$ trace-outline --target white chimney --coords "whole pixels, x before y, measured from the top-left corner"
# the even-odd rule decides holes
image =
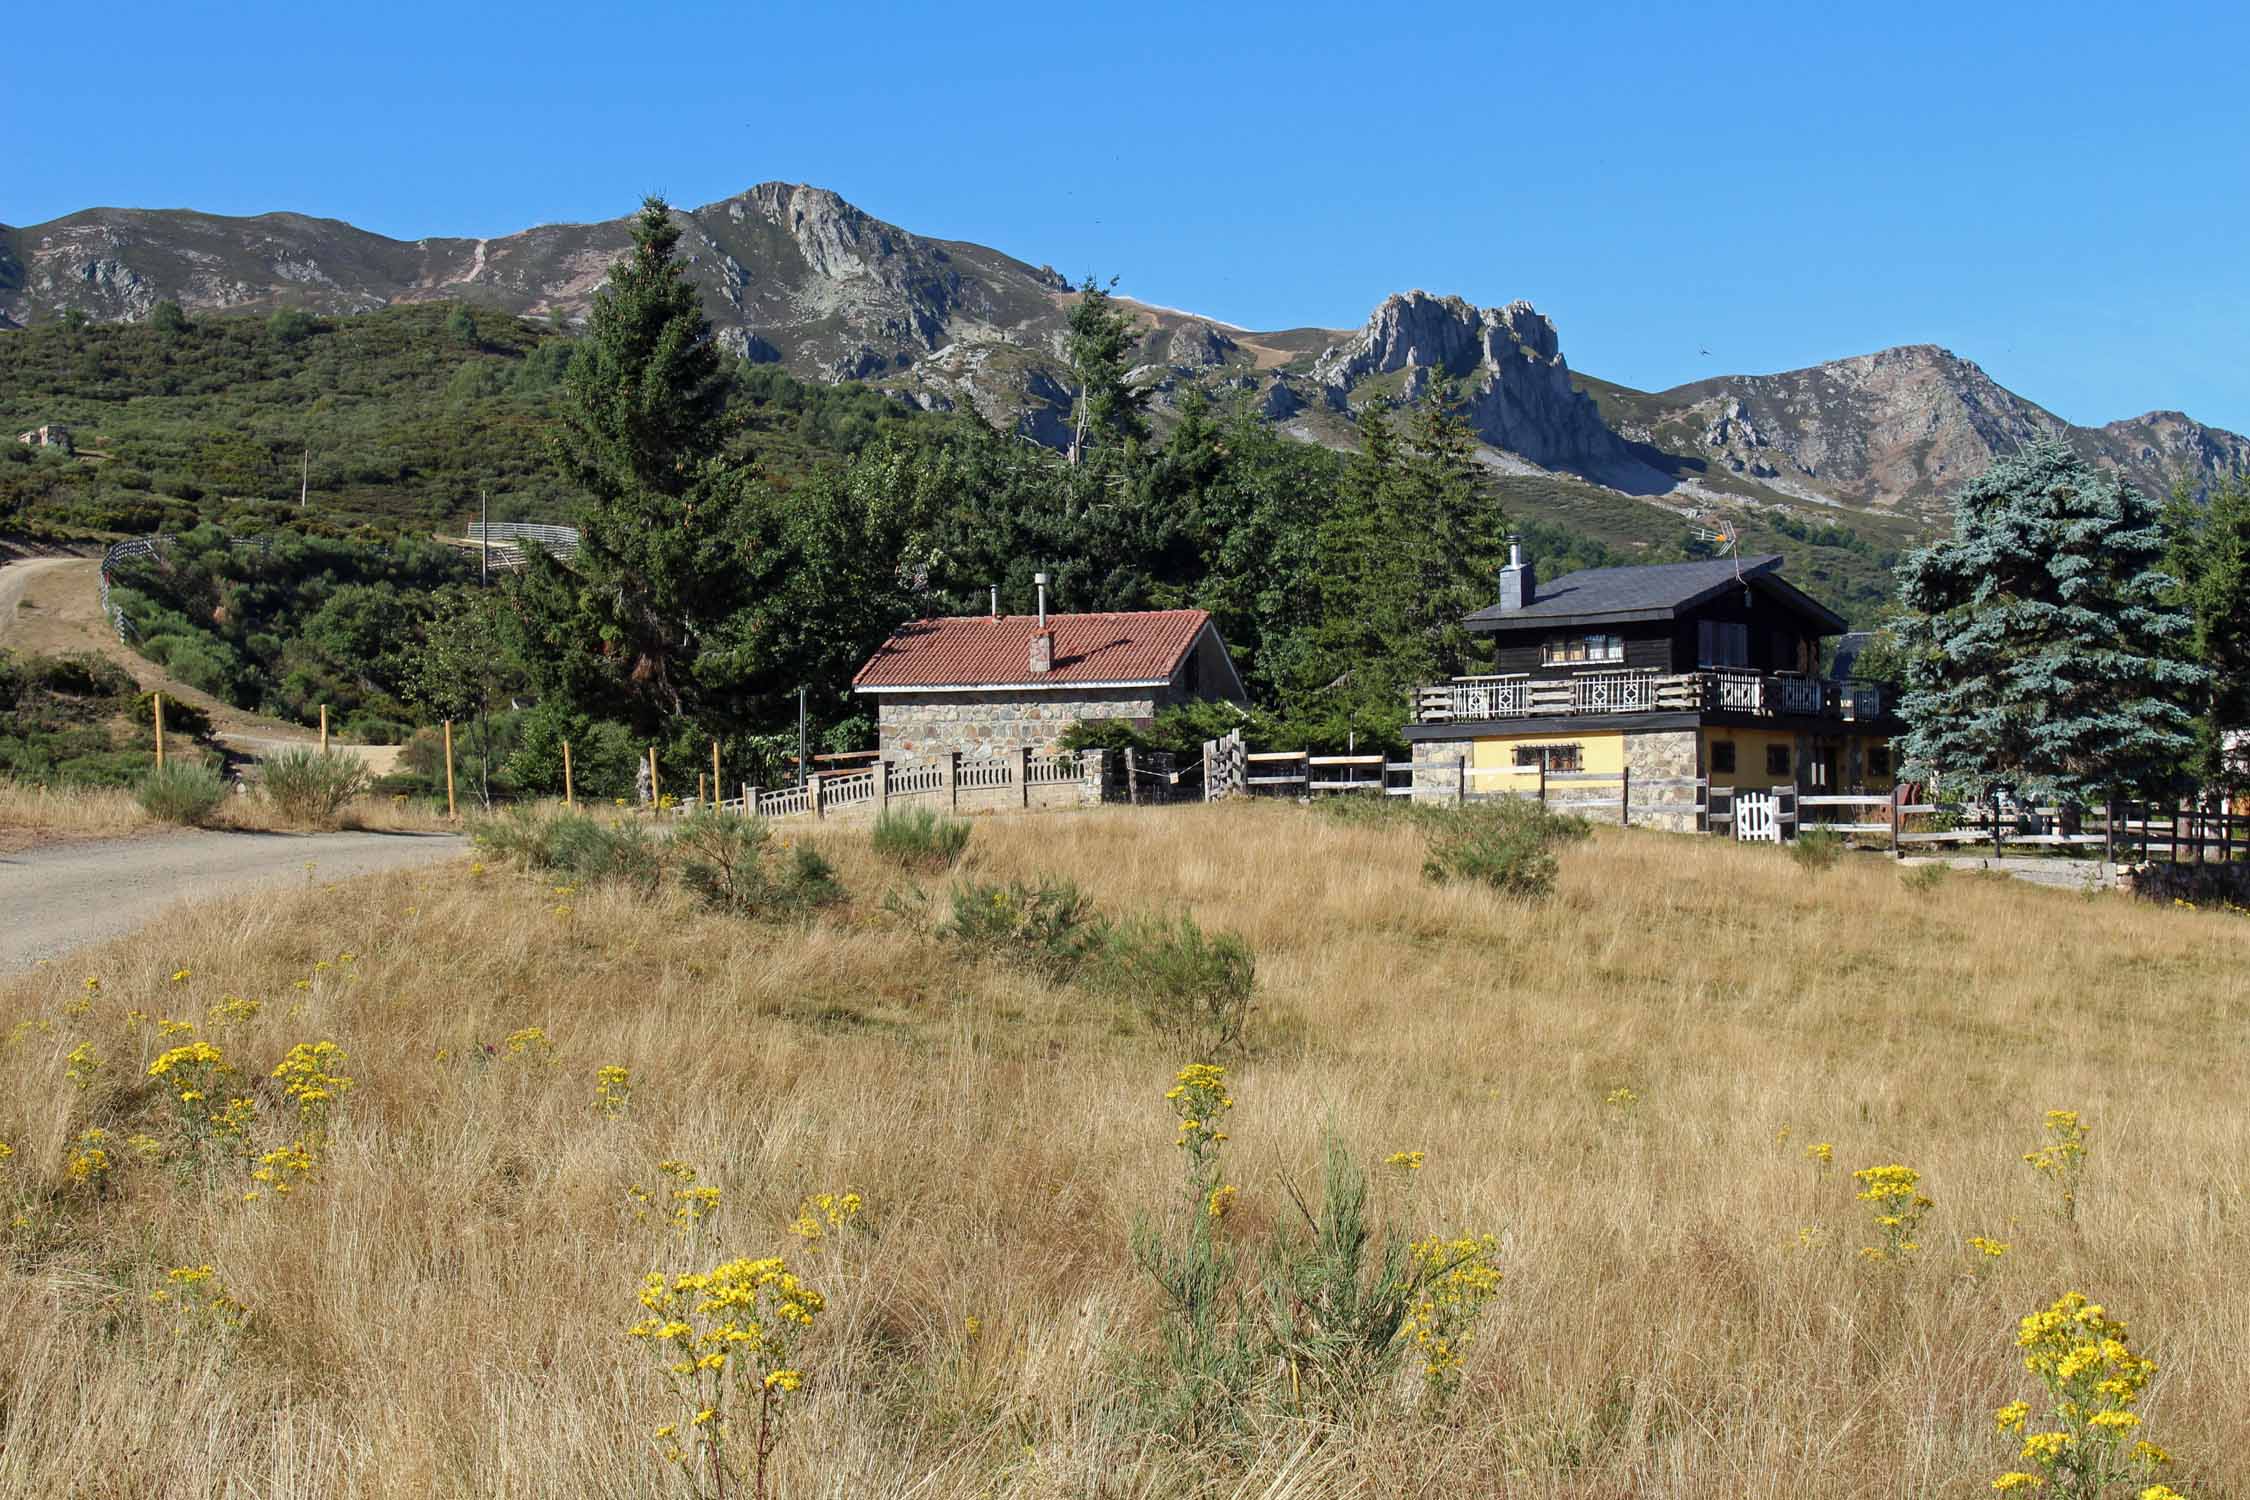
[[[1034,576],[1037,593],[1037,618],[1040,629],[1044,630],[1047,622],[1046,600],[1045,595],[1048,578],[1046,572],[1037,572]]]
[[[999,613],[998,586],[995,584],[990,587],[990,611],[991,617],[996,619]]]

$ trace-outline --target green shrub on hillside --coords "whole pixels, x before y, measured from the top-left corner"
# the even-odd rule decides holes
[[[1538,900],[1552,893],[1560,865],[1555,849],[1589,836],[1591,826],[1582,818],[1553,812],[1543,804],[1529,799],[1506,798],[1454,807],[1416,809],[1417,820],[1424,824],[1427,842],[1424,876],[1439,883],[1474,882],[1518,898]]]
[[[1255,960],[1247,941],[1232,932],[1207,933],[1185,912],[1172,917],[1141,915],[1124,918],[1107,932],[1091,974],[1096,985],[1130,1003],[1152,1028],[1181,1044],[1188,1055],[1207,1059],[1240,1043],[1251,1012],[1255,987]]]
[[[779,915],[805,912],[840,901],[845,893],[827,860],[808,845],[794,844],[777,851],[765,821],[705,810],[690,814],[675,828],[668,845],[678,864],[682,883],[705,907],[741,916]]]
[[[263,794],[284,819],[294,825],[327,828],[337,826],[348,803],[367,789],[369,777],[364,763],[357,758],[305,749],[285,750],[262,762]]]
[[[1090,897],[1068,880],[1042,878],[1037,883],[960,881],[952,888],[950,916],[937,927],[938,934],[973,954],[1027,970],[1056,983],[1073,978],[1102,945],[1108,932]]]
[[[164,766],[150,769],[142,778],[135,792],[137,804],[153,818],[183,826],[202,826],[226,799],[227,785],[215,769],[199,761],[171,761]]]
[[[877,817],[871,832],[871,845],[875,853],[901,868],[909,870],[941,871],[952,868],[961,859],[973,830],[966,820],[940,817],[932,809],[916,808],[907,810],[889,809]]]

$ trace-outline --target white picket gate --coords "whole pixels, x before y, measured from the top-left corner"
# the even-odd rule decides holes
[[[1738,791],[1733,799],[1735,833],[1738,841],[1781,842],[1781,824],[1778,797],[1771,793]]]

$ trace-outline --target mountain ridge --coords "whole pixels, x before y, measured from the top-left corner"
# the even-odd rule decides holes
[[[2074,425],[1997,384],[1979,366],[1936,343],[1908,344],[1774,374],[1714,376],[1647,393],[1570,369],[1555,324],[1521,300],[1494,309],[1418,290],[1386,297],[1358,329],[1249,330],[1179,309],[1120,298],[1146,323],[1136,371],[1161,417],[1189,391],[1250,402],[1301,438],[1348,446],[1366,404],[1409,399],[1440,372],[1458,382],[1467,414],[1498,469],[1563,473],[1691,513],[1710,504],[1834,508],[1936,520],[1947,489],[2020,443],[2051,433],[2157,492],[2250,472],[2250,439],[2163,407],[2091,428]],[[974,409],[986,420],[1051,445],[1064,441],[1073,394],[1061,359],[1063,324],[1076,289],[1057,272],[971,241],[928,238],[875,218],[825,187],[770,181],[677,214],[683,258],[723,346],[748,361],[780,363],[802,378],[873,383],[928,409]],[[139,321],[168,299],[194,314],[255,313],[284,306],[345,315],[408,302],[451,301],[565,323],[581,320],[629,238],[627,219],[537,225],[505,236],[389,238],[338,219],[277,210],[253,216],[100,206],[32,226],[0,226],[0,329],[55,319],[68,307],[105,321]]]

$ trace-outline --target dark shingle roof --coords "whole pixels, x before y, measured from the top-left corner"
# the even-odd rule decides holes
[[[1501,628],[1515,625],[1663,619],[1735,585],[1738,578],[1756,584],[1840,631],[1843,621],[1778,577],[1782,557],[1770,554],[1737,560],[1732,558],[1583,570],[1536,584],[1533,601],[1520,610],[1503,610],[1496,604],[1473,612],[1463,620],[1470,627]]]

